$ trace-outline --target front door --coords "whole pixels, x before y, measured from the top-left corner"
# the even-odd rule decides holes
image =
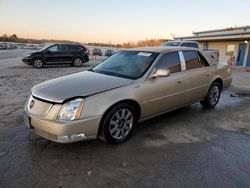
[[[44,53],[43,56],[44,56],[47,63],[53,63],[57,62],[57,55],[59,52],[59,45],[54,45],[50,47],[43,52]]]
[[[145,117],[153,116],[172,109],[182,105],[186,101],[183,101],[183,93],[185,90],[185,79],[181,71],[181,65],[179,56],[178,52],[170,52],[163,55],[157,64],[154,70],[161,69],[169,69],[171,74],[167,77],[163,77],[151,78],[146,80],[143,86],[144,88],[142,96],[143,104],[145,111]]]
[[[64,49],[64,52],[63,49],[64,45],[56,45],[58,44],[54,45],[49,48],[44,52],[44,56],[47,62],[50,63],[64,63],[70,60],[69,56],[68,58],[68,53],[66,53]]]
[[[160,77],[152,79],[147,80],[145,84],[144,85],[144,92],[143,96],[145,113],[144,115],[147,117],[153,116],[172,109],[177,108],[181,106],[186,103],[185,98],[184,91],[185,93],[186,88],[185,86],[186,84],[182,73],[177,73],[171,75],[167,77]]]
[[[244,58],[245,57],[246,45],[245,43],[241,43],[239,46],[238,55],[236,65],[239,66],[243,66]]]

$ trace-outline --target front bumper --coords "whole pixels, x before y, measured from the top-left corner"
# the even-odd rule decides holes
[[[22,58],[22,62],[28,65],[31,65],[31,59],[29,58]]]
[[[24,116],[24,121],[27,126],[34,132],[43,137],[56,142],[61,143],[68,143],[80,141],[85,140],[93,139],[97,138],[99,125],[101,118],[101,117],[96,116],[78,120],[68,122],[65,122],[50,120],[43,119],[39,117],[33,116],[29,114],[26,112]]]
[[[89,62],[89,56],[87,55],[84,56],[84,60],[85,64],[87,62]]]

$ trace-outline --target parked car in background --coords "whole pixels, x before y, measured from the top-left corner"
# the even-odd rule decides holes
[[[32,53],[29,53],[22,57],[22,62],[23,62],[29,65],[33,65],[36,68],[41,68],[46,64],[70,64],[73,66],[80,67],[84,63],[88,62],[89,60],[89,53],[87,48],[81,45],[63,44],[55,44],[44,48]]]
[[[97,56],[102,56],[103,54],[102,50],[99,48],[94,48],[92,52],[92,53],[94,56],[99,55]]]
[[[7,45],[8,45],[8,49],[16,49],[17,47],[17,45],[13,42],[8,42]]]
[[[193,41],[189,41],[183,40],[185,41],[174,41],[168,42],[161,44],[161,46],[174,47],[172,46],[177,47],[177,46],[180,47],[190,47],[198,49],[200,48],[200,44],[197,42]],[[213,64],[214,64],[218,63],[219,59],[219,50],[209,49],[203,49],[204,53],[205,56],[211,60]]]
[[[42,48],[37,44],[27,44],[25,47],[25,49],[34,50],[38,50]]]
[[[176,46],[183,47],[189,47],[196,48],[198,49],[200,45],[199,44],[198,42],[192,41],[170,41],[172,42],[167,42],[160,45],[163,46],[169,46],[167,47],[173,46],[178,47]]]
[[[100,138],[111,143],[119,143],[127,139],[139,122],[172,110],[198,102],[205,108],[214,108],[219,101],[221,92],[229,87],[232,81],[230,66],[224,62],[217,65],[212,65],[204,56],[202,51],[193,48],[173,47],[153,47],[151,48],[139,48],[120,51],[111,56],[95,67],[90,70],[58,78],[39,84],[32,88],[30,96],[25,106],[25,112],[24,121],[31,130],[40,135],[48,139],[61,143],[66,143],[89,139]]]
[[[0,49],[3,50],[12,49],[16,49],[17,47],[17,45],[15,43],[11,42],[0,42]]]
[[[105,53],[106,54],[104,55],[109,57],[115,53],[115,50],[109,49],[107,49]]]
[[[3,50],[7,49],[8,47],[7,48],[7,43],[3,42],[0,42],[0,49]]]

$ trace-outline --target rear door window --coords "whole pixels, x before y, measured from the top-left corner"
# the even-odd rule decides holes
[[[201,64],[203,67],[209,66],[209,64],[205,57],[198,51],[197,51]]]
[[[159,61],[156,66],[157,69],[168,69],[170,70],[170,74],[177,73],[177,72],[181,72],[181,64],[178,52],[170,52],[165,54],[164,54]]]
[[[181,43],[177,42],[168,42],[161,45],[162,46],[177,46]]]
[[[183,51],[183,53],[186,65],[186,70],[189,70],[203,67],[197,54],[196,51],[190,50],[191,51],[187,50],[189,51]]]
[[[68,46],[69,45],[60,45],[60,52],[65,52],[69,51]]]
[[[198,48],[198,44],[194,43],[184,43],[180,45],[183,47],[189,47]]]
[[[81,47],[79,46],[70,45],[68,47],[70,52],[71,51],[77,51],[81,50]]]

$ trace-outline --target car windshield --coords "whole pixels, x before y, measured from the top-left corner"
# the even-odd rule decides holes
[[[177,46],[181,43],[177,42],[169,42],[162,44],[162,46]]]
[[[91,71],[104,74],[126,78],[131,79],[136,79],[142,76],[147,70],[157,57],[160,54],[156,53],[147,52],[133,51],[120,51],[122,52],[118,52],[109,58],[105,60],[100,64],[93,68]]]

